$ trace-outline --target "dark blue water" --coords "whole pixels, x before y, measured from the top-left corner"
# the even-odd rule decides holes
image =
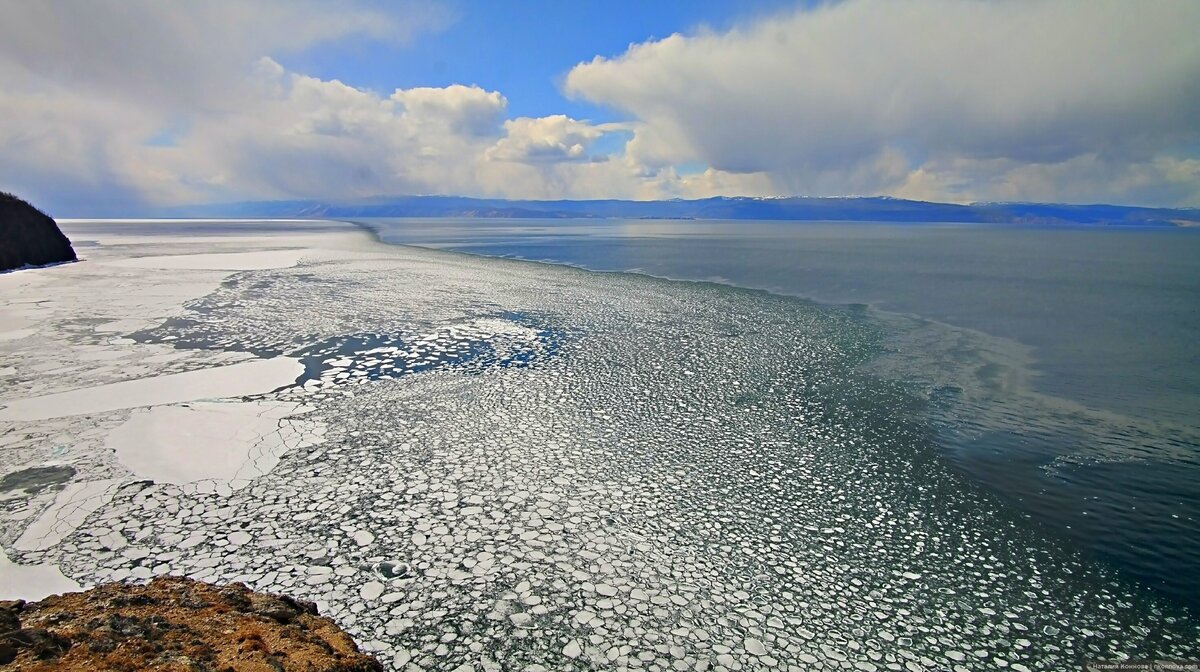
[[[1053,534],[1186,604],[1200,606],[1200,335],[1200,231],[1168,228],[1034,227],[929,224],[618,220],[376,220],[363,220],[387,242],[570,264],[597,270],[634,271],[680,279],[715,281],[838,304],[867,304],[869,319],[883,321],[893,335],[889,350],[875,365],[880,374],[901,380],[928,400],[931,423],[948,461]]]

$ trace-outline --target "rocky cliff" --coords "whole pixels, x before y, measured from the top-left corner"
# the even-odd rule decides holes
[[[75,260],[76,255],[68,239],[60,230],[54,220],[28,203],[10,194],[0,192],[0,272],[28,265],[35,266]]]
[[[383,669],[375,659],[359,651],[352,639],[329,619],[318,615],[315,605],[281,596],[257,593],[240,584],[220,587],[180,577],[162,577],[146,585],[108,584],[83,592],[52,596],[36,603],[0,602],[0,670],[75,672],[113,670],[280,672],[377,672]]]

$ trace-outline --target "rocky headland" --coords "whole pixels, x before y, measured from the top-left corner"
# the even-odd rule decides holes
[[[106,584],[84,592],[54,595],[38,602],[13,601],[0,603],[0,669],[30,671],[170,670],[179,671],[235,670],[239,672],[381,672],[380,662],[359,650],[355,642],[330,619],[318,615],[315,605],[283,596],[254,592],[240,584],[218,586],[180,577],[160,577],[145,585]]]
[[[76,260],[76,255],[69,241],[52,218],[25,201],[11,194],[0,192],[0,272],[28,266],[38,266]]]

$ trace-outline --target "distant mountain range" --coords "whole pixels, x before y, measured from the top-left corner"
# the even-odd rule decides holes
[[[1018,203],[981,203],[962,205],[906,200],[887,197],[810,198],[804,197],[773,198],[721,197],[692,200],[634,201],[622,200],[556,200],[550,201],[487,199],[446,196],[403,196],[336,202],[309,200],[261,201],[177,207],[155,212],[154,216],[212,218],[315,218],[426,217],[535,218],[759,219],[764,220],[923,222],[1200,226],[1200,208],[1173,209],[1107,205],[1077,205]]]

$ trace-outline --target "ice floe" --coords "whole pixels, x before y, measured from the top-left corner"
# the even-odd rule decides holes
[[[76,481],[65,486],[58,494],[53,504],[34,521],[26,527],[22,535],[14,543],[15,548],[22,551],[43,550],[56,545],[64,538],[80,526],[88,516],[109,502],[113,495],[112,490],[115,480],[102,480]]]
[[[232,270],[239,271],[272,269],[294,266],[308,252],[303,249],[288,249],[233,253],[189,254],[138,257],[110,262],[111,265],[128,268],[188,270]]]
[[[134,412],[124,423],[109,433],[106,445],[136,477],[150,479],[157,483],[183,484],[206,480],[226,481],[233,488],[243,487],[255,478],[270,472],[285,452],[319,443],[325,430],[323,423],[308,421],[299,416],[313,409],[290,404],[274,402],[209,403],[182,405],[161,405]]]
[[[0,412],[0,420],[15,421],[43,420],[73,415],[92,414],[122,409],[206,399],[249,395],[263,393],[292,383],[303,371],[303,366],[297,360],[285,357],[258,359],[230,365],[131,380],[25,399],[7,400]]]
[[[162,397],[89,415],[4,420],[2,464],[11,491],[0,498],[0,531],[14,561],[0,568],[4,587],[27,571],[82,584],[180,574],[312,599],[393,670],[846,670],[1069,670],[1082,658],[1195,657],[1200,634],[1195,618],[1045,537],[940,463],[906,393],[860,371],[877,346],[874,328],[853,313],[755,292],[410,249],[340,243],[304,255],[304,264],[225,274],[195,268],[163,282],[211,283],[201,296],[179,286],[84,311],[92,297],[156,275],[154,269],[115,265],[124,258],[182,255],[190,243],[124,237],[124,249],[93,252],[121,278],[71,268],[52,320],[30,323],[58,349],[32,348],[27,339],[0,346],[0,366],[15,367],[14,383],[0,392],[5,414],[31,399],[111,386],[279,361],[282,384],[256,372],[219,402]],[[15,288],[12,299],[42,299],[48,284]],[[261,251],[281,247],[279,237],[254,243]]]

